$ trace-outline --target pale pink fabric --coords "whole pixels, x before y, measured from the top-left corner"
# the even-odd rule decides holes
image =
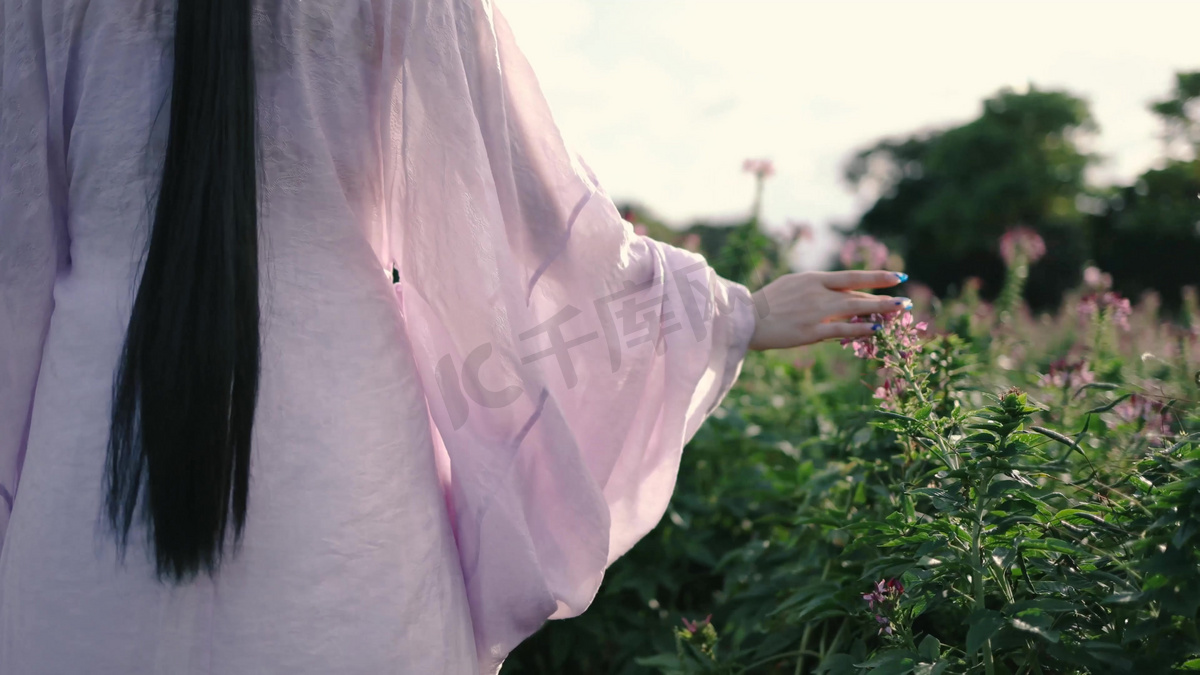
[[[113,373],[132,302],[166,128],[174,0],[1,0],[4,29],[0,59],[0,666],[3,674],[495,673],[510,650],[548,619],[575,616],[589,607],[606,568],[659,521],[672,492],[683,447],[738,376],[755,320],[747,288],[717,277],[698,255],[634,234],[582,159],[565,146],[535,79],[497,7],[488,0],[256,0],[255,33],[267,208],[262,218],[263,377],[255,430],[248,522],[244,546],[213,579],[173,588],[155,584],[137,526],[124,568],[100,523],[101,483]]]

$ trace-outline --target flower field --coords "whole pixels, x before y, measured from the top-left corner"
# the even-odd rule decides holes
[[[1161,673],[1200,668],[1200,311],[1195,288],[1187,288],[1179,316],[1165,318],[1153,293],[1133,305],[1110,289],[1112,278],[1093,267],[1056,313],[1033,316],[1021,300],[1027,269],[1045,248],[1035,234],[1013,230],[1000,246],[1010,270],[1003,290],[992,303],[982,301],[971,282],[954,298],[938,299],[913,282],[895,292],[913,297],[914,310],[891,316],[873,339],[749,355],[737,386],[688,447],[668,518],[611,569],[594,606],[580,619],[552,623],[516,653],[503,672],[676,673]],[[875,242],[855,240],[852,262],[881,255]]]
[[[845,172],[851,186],[874,186],[875,203],[847,228],[834,267],[905,271],[912,280],[886,293],[913,299],[911,311],[861,319],[882,325],[873,338],[749,354],[735,388],[686,447],[674,497],[659,526],[610,568],[592,608],[576,619],[551,622],[510,656],[503,674],[854,675],[1045,675],[1200,672],[1200,198],[1200,72],[1179,73],[1169,98],[1151,105],[1170,137],[1189,141],[1187,158],[1167,157],[1127,187],[1087,184],[1083,170],[1096,160],[1076,141],[1094,127],[1086,101],[1062,91],[1001,92],[985,101],[978,118],[956,127],[882,141],[856,154]],[[813,240],[813,226],[795,220],[773,237],[759,223],[764,184],[776,172],[769,159],[750,159],[741,167],[756,180],[753,205],[745,222],[697,222],[680,233],[629,206],[622,211],[638,232],[704,254],[719,274],[755,289],[788,270],[788,252]]]

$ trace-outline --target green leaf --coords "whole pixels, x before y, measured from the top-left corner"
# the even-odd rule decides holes
[[[1035,634],[1053,643],[1057,643],[1059,638],[1059,632],[1039,625],[1040,622],[1035,622],[1029,617],[1022,618],[1014,617],[1009,620],[1013,627],[1027,632]]]
[[[1104,383],[1098,382],[1096,383],[1088,383],[1078,388],[1074,396],[1078,396],[1078,394],[1087,389],[1110,390],[1108,391],[1119,389],[1121,385],[1110,383]]]
[[[1132,393],[1128,393],[1119,397],[1113,401],[1105,405],[1097,407],[1087,411],[1087,414],[1090,414],[1107,412],[1115,407],[1125,400],[1131,397]]]
[[[993,480],[989,487],[986,496],[990,498],[999,497],[1005,495],[1008,491],[1022,488],[1023,484],[1016,480],[1002,479]]]
[[[926,659],[932,662],[936,661],[940,655],[941,644],[938,639],[931,635],[927,635],[921,642],[918,647],[918,652],[922,658]]]
[[[971,619],[971,624],[968,630],[966,641],[966,655],[970,656],[976,653],[984,643],[996,634],[1005,624],[1005,620],[999,613],[992,610],[983,610]]]
[[[1100,601],[1105,604],[1133,604],[1139,602],[1144,594],[1138,592],[1117,592]]]
[[[1024,540],[1018,545],[1023,549],[1043,550],[1078,555],[1087,555],[1087,551],[1070,543],[1060,539],[1054,538],[1044,538],[1040,539],[1032,539]]]
[[[912,417],[890,411],[876,410],[875,414],[886,418],[904,421],[915,423],[920,421]]]
[[[915,665],[916,655],[905,650],[888,650],[878,654],[866,662],[855,664],[858,668],[869,668],[872,675],[906,675],[912,672]]]
[[[842,673],[854,674],[856,671],[854,667],[854,658],[848,654],[836,654],[826,657],[815,671],[815,675],[822,675],[825,673],[831,673],[835,675]]]
[[[1132,474],[1129,478],[1130,481],[1146,492],[1152,491],[1154,487],[1153,483],[1142,476],[1137,474]]]
[[[943,660],[930,663],[921,663],[916,666],[913,671],[913,675],[941,675],[950,665],[950,661]]]
[[[1054,440],[1069,447],[1074,448],[1076,445],[1076,441],[1056,431],[1034,425],[1029,428],[1035,432],[1041,435]]]
[[[1085,606],[1065,600],[1053,598],[1037,598],[1012,604],[1004,608],[1006,614],[1014,615],[1032,609],[1039,610],[1045,612],[1081,612],[1085,610]]]
[[[939,511],[951,511],[963,507],[966,503],[960,496],[951,493],[941,488],[914,488],[910,493],[928,497]]]
[[[1039,524],[1038,520],[1030,516],[1024,515],[1015,515],[1003,518],[993,524],[994,530],[990,531],[990,534],[997,535],[1003,534],[1016,525],[1021,524]]]
[[[677,656],[668,654],[659,654],[651,657],[635,657],[635,661],[638,665],[660,669],[669,672],[675,671],[676,672],[681,671],[685,668]]]
[[[967,437],[963,441],[964,443],[977,444],[996,444],[999,440],[997,436],[989,432],[980,432]]]

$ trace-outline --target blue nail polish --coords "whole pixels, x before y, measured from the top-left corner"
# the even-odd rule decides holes
[[[895,273],[901,283],[903,283],[907,281],[909,277],[906,273],[896,272],[898,273]]]
[[[881,328],[881,324],[876,323],[872,325],[872,330],[875,331],[879,331]]]
[[[913,305],[912,301],[908,298],[896,298],[895,304],[903,306],[903,309],[907,310],[912,309]]]

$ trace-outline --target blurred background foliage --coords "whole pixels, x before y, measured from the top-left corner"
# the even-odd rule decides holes
[[[1100,132],[1085,100],[1066,91],[1046,91],[1033,87],[1021,94],[1005,88],[983,102],[979,117],[960,126],[882,140],[851,155],[844,172],[847,185],[871,205],[843,235],[870,234],[903,259],[904,270],[938,295],[954,295],[968,278],[979,279],[981,297],[990,301],[1001,293],[1006,268],[996,245],[1004,231],[1021,226],[1033,228],[1047,242],[1047,256],[1031,268],[1026,300],[1034,310],[1057,308],[1088,262],[1113,273],[1119,293],[1135,298],[1149,289],[1160,292],[1166,312],[1179,310],[1179,288],[1200,278],[1200,72],[1177,73],[1175,88],[1150,108],[1163,122],[1163,155],[1158,167],[1147,171],[1129,185],[1097,186],[1087,183],[1087,169],[1101,159],[1087,152],[1088,140]],[[804,226],[793,223],[789,240],[771,239],[758,221],[757,207],[740,222],[695,222],[680,230],[670,228],[640,204],[622,204],[623,215],[650,236],[703,253],[722,276],[751,284],[786,270],[787,247],[804,243]],[[756,163],[746,169],[758,178],[757,204],[771,171]]]

